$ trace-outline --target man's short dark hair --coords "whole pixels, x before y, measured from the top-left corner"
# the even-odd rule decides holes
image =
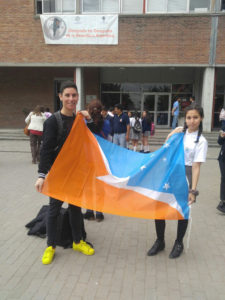
[[[121,104],[117,104],[113,107],[119,109],[121,111],[123,111],[123,108]]]
[[[60,90],[61,95],[65,89],[68,88],[72,88],[76,89],[77,93],[78,92],[77,85],[72,81],[64,81],[61,83]]]

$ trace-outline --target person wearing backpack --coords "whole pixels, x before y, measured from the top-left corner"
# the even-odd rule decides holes
[[[60,112],[63,127],[60,134],[60,139],[58,139],[59,131],[57,119],[55,114],[48,118],[44,124],[43,137],[43,141],[40,156],[40,162],[38,171],[39,177],[35,184],[36,190],[41,193],[45,178],[45,177],[50,170],[56,158],[67,138],[69,134],[75,119],[75,115],[74,113],[79,98],[77,87],[73,81],[66,81],[62,83],[60,90],[59,97],[62,104],[62,108]],[[56,245],[57,227],[57,217],[59,216],[61,207],[63,202],[57,199],[50,197],[48,214],[47,219],[47,246],[42,257],[42,264],[50,264],[54,258]],[[69,212],[69,218],[72,232],[73,242],[72,246],[74,251],[78,251],[86,255],[93,255],[95,251],[91,246],[82,239],[83,219],[81,208],[74,205],[69,204],[68,210]]]
[[[143,150],[140,152],[148,153],[150,152],[149,148],[149,144],[148,140],[151,134],[151,129],[152,125],[151,118],[149,112],[145,110],[142,114],[142,144]]]
[[[141,136],[142,128],[141,120],[137,112],[135,112],[133,116],[133,117],[130,118],[130,129],[131,127],[130,138],[132,143],[133,151],[137,151],[138,141],[139,141]]]

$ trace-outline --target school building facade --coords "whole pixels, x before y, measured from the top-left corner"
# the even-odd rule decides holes
[[[60,83],[64,80],[71,79],[77,83],[80,96],[79,109],[83,108],[94,98],[99,98],[108,108],[118,103],[123,103],[124,110],[141,111],[147,109],[152,113],[157,128],[169,128],[171,123],[171,110],[174,99],[178,96],[182,99],[181,105],[182,109],[189,104],[189,96],[194,95],[197,102],[203,106],[205,114],[204,125],[204,130],[208,132],[219,127],[219,111],[225,104],[225,0],[168,0],[162,1],[152,0],[61,0],[12,0],[0,2],[0,128],[23,128],[25,115],[38,104],[48,108],[52,111],[56,110],[60,107],[58,95]],[[97,15],[118,14],[118,45],[69,45],[45,44],[40,18],[40,14],[65,15]]]

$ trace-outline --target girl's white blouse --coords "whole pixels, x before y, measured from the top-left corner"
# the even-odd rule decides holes
[[[206,160],[207,151],[208,147],[208,143],[204,136],[202,135],[200,136],[199,141],[198,143],[195,143],[196,139],[197,139],[198,131],[197,131],[190,133],[189,133],[187,129],[186,132],[184,136],[184,147],[185,165],[188,166],[192,166],[193,162],[205,162]]]

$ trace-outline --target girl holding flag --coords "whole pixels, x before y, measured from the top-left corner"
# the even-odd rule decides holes
[[[171,132],[166,139],[168,139],[174,134],[184,132],[184,137],[183,141],[184,145],[184,152],[186,175],[188,179],[189,184],[189,188],[188,203],[190,205],[196,201],[196,197],[199,193],[197,190],[197,184],[199,179],[201,162],[205,162],[207,152],[208,144],[206,140],[202,134],[203,127],[202,126],[202,122],[204,115],[203,110],[198,104],[194,103],[186,108],[185,113],[185,120],[184,127],[178,127]],[[155,220],[155,225],[156,229],[157,239],[150,250],[148,251],[147,255],[150,256],[156,255],[160,251],[164,250],[165,246],[164,236],[165,230],[165,220]],[[177,237],[171,252],[169,256],[171,258],[176,258],[180,256],[183,250],[183,240],[188,224],[188,220],[178,220]]]

